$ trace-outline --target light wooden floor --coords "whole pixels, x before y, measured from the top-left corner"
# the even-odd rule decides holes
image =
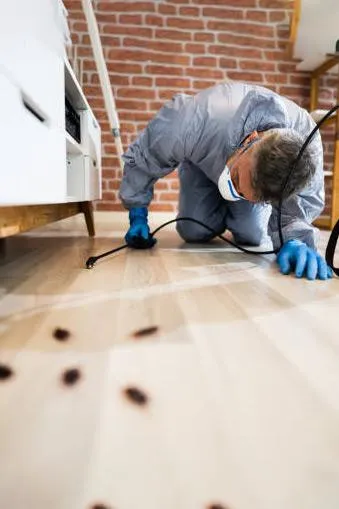
[[[87,257],[121,244],[128,215],[96,214],[97,239],[89,239],[80,216],[6,240],[0,251],[0,509],[339,509],[339,280],[309,282],[278,274],[273,258],[244,255],[218,241],[206,246],[184,245],[173,229],[159,232],[157,249],[145,252],[128,250],[98,262],[93,270],[83,269]],[[53,337],[56,327],[70,332],[63,342]],[[153,226],[160,224],[165,217],[153,215]]]

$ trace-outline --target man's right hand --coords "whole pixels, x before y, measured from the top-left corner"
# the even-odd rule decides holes
[[[148,211],[146,207],[137,207],[130,209],[129,214],[130,227],[125,237],[126,242],[128,246],[137,249],[146,249],[151,248],[156,244],[156,239],[151,236],[150,231],[147,220],[148,215]]]

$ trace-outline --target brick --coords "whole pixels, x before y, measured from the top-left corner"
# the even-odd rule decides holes
[[[123,109],[132,110],[143,111],[147,109],[147,104],[145,101],[127,100],[118,99],[117,98],[116,103],[118,109]]]
[[[176,170],[172,171],[171,173],[164,177],[164,178],[168,180],[172,180],[173,178],[177,178],[178,176],[178,171]]]
[[[102,199],[105,200],[110,201],[115,199],[115,194],[110,191],[103,191],[102,194]]]
[[[143,20],[141,15],[130,14],[128,15],[120,15],[119,18],[119,24],[135,25],[139,25],[143,24]]]
[[[179,190],[180,188],[180,184],[178,180],[178,179],[174,180],[171,180],[170,184],[170,188],[174,190]]]
[[[155,7],[154,2],[124,1],[126,2],[108,1],[102,1],[98,3],[97,9],[98,11],[113,12],[155,12]]]
[[[110,80],[113,86],[114,85],[129,85],[129,77],[126,76],[116,75],[109,73]]]
[[[152,211],[168,212],[172,212],[175,210],[175,206],[169,203],[165,203],[161,204],[159,203],[155,203],[154,201],[150,203],[149,210]]]
[[[237,61],[234,59],[221,57],[219,63],[220,67],[227,69],[232,68],[236,68],[237,66]]]
[[[219,34],[218,39],[219,42],[230,45],[243,46],[251,48],[251,47],[267,49],[266,48],[274,49],[276,46],[275,40],[271,39],[261,39],[248,36],[237,35],[228,33],[229,34]]]
[[[101,35],[101,41],[103,46],[119,46],[121,45],[121,41],[120,38],[107,35]]]
[[[72,11],[73,11],[77,10],[82,11],[82,5],[81,0],[64,0],[63,2],[67,10]]]
[[[108,33],[123,35],[127,35],[131,37],[139,37],[152,38],[152,28],[136,27],[129,26],[128,28],[125,26],[120,26],[107,24],[103,26],[103,34]]]
[[[114,139],[111,133],[109,132],[103,132],[101,135],[101,143],[104,144],[110,144],[114,143]],[[121,133],[123,132],[121,129]]]
[[[164,18],[160,16],[154,15],[148,15],[145,17],[145,21],[144,24],[149,25],[156,26],[160,26],[160,27],[164,25]]]
[[[79,34],[72,32],[71,33],[71,38],[73,46],[75,44],[76,44],[80,43],[81,37]]]
[[[139,122],[137,128],[137,132],[139,133],[141,132],[147,127],[148,123],[149,122]]]
[[[101,109],[96,109],[95,114],[96,117],[100,124],[102,119],[103,121],[107,122],[108,120],[108,119],[106,111],[104,109],[100,110]]]
[[[164,89],[158,89],[158,98],[162,100],[168,100],[172,99],[175,94],[178,93],[178,90]]]
[[[262,25],[246,22],[219,21],[208,20],[207,23],[207,29],[211,30],[228,31],[233,33],[237,33],[249,35],[254,35],[255,37],[259,37],[274,38],[274,29],[270,26]]]
[[[97,74],[92,73],[88,72],[83,72],[82,75],[82,85],[97,84],[99,83],[99,79]]]
[[[309,94],[309,89],[304,87],[290,86],[282,86],[280,89],[280,93],[287,96],[288,97],[296,97],[305,96]]]
[[[261,51],[257,49],[237,47],[216,45],[210,45],[208,49],[210,53],[214,54],[230,56],[242,58],[246,58],[261,59],[262,55]]]
[[[119,73],[124,74],[124,73],[129,74],[138,74],[143,72],[143,67],[139,64],[131,63],[127,63],[120,61],[118,62],[106,62],[107,67],[109,72],[115,72],[119,71]]]
[[[166,24],[169,28],[170,27],[178,28],[186,30],[201,30],[204,28],[204,24],[202,20],[198,19],[188,19],[176,18],[168,17],[166,20]]]
[[[269,22],[279,22],[283,23],[284,22],[288,22],[288,15],[287,11],[272,11],[270,12],[269,13]]]
[[[131,50],[123,49],[113,49],[108,52],[108,60],[120,60],[124,61],[129,60],[133,61],[134,60],[140,62],[140,61],[160,63],[169,63],[181,65],[189,65],[189,57],[184,55],[176,54],[166,54],[144,51]]]
[[[84,46],[91,46],[91,43],[90,38],[88,34],[80,34],[80,37],[79,46],[83,45]]]
[[[155,39],[166,39],[184,41],[188,41],[192,40],[192,33],[188,31],[168,30],[160,29],[156,29],[155,32]]]
[[[337,88],[338,84],[338,77],[334,75],[326,74],[328,75],[323,75],[321,80],[320,81],[320,86],[325,86]]]
[[[283,61],[289,61],[288,57],[285,51],[278,50],[276,51],[265,51],[264,54],[265,58],[268,60]]]
[[[262,10],[262,11],[255,9],[257,10],[250,10],[246,11],[245,18],[252,21],[262,22],[266,23],[267,21],[268,12]]]
[[[197,7],[188,7],[184,6],[186,7],[180,7],[179,10],[179,14],[180,16],[184,16],[199,17],[200,15],[200,9]]]
[[[112,13],[108,13],[106,12],[104,13],[96,11],[95,14],[96,20],[99,26],[101,26],[101,24],[106,22],[111,23],[116,23],[117,17],[117,15]]]
[[[289,41],[285,40],[284,41],[277,39],[277,48],[284,51],[287,55],[287,51],[290,46],[290,45]]]
[[[111,156],[107,156],[102,158],[102,164],[107,167],[112,167],[119,166],[119,159],[116,157]],[[115,174],[114,170],[110,170],[106,169],[105,172],[108,172],[103,175],[106,178],[113,178]]]
[[[293,85],[295,84],[298,85],[306,86],[310,86],[310,76],[306,76],[301,74],[295,74],[297,75],[290,74],[289,77],[289,83]]]
[[[256,0],[192,0],[191,4],[206,5],[219,5],[233,7],[247,7],[251,8],[252,7],[256,7]]]
[[[189,53],[200,54],[204,54],[206,49],[204,44],[187,43],[186,45],[185,43],[185,51]]]
[[[105,155],[115,154],[116,152],[116,148],[113,142],[105,143],[105,142],[101,144],[102,148],[102,154]],[[125,143],[123,136],[120,138],[122,139],[122,143]]]
[[[335,135],[335,132],[331,131],[328,131],[327,126],[326,126],[322,128],[321,133],[322,140],[326,143],[325,147],[325,152],[328,153],[333,154],[333,143]]]
[[[201,16],[201,11],[199,7],[188,7],[184,6],[186,7],[179,7],[179,15],[182,16],[188,16],[198,18]]]
[[[193,59],[193,65],[195,66],[212,67],[216,67],[217,65],[217,59],[214,57],[198,57]]]
[[[243,19],[244,15],[243,10],[237,9],[238,10],[232,9],[217,8],[213,7],[205,7],[207,8],[203,8],[202,14],[206,17],[213,17],[218,19],[222,19],[224,18],[229,20],[232,19],[236,20],[241,19]]]
[[[240,69],[248,70],[269,71],[275,71],[276,66],[274,62],[270,62],[251,60],[240,60],[239,65]]]
[[[265,82],[268,83],[286,84],[287,82],[287,76],[280,73],[269,73],[265,74]]]
[[[115,170],[103,168],[102,173],[102,178],[107,182],[108,179],[113,178],[114,178],[116,173]],[[103,159],[105,159],[104,157]],[[103,165],[104,167],[104,164]]]
[[[330,104],[328,100],[324,100],[320,98],[318,102],[318,108],[321,109],[330,109],[333,105],[334,104]]]
[[[201,42],[214,42],[215,40],[215,35],[214,33],[200,32],[196,32],[198,33],[194,33],[194,41]]]
[[[176,42],[167,42],[151,40],[126,37],[123,42],[125,47],[140,47],[164,52],[175,53],[181,53],[183,50],[183,44]]]
[[[291,29],[278,26],[277,28],[277,32],[278,38],[285,40],[289,40],[290,32],[290,30]]]
[[[115,203],[105,202],[102,200],[100,201],[98,201],[96,205],[96,210],[101,211],[126,211],[121,203]]]
[[[158,11],[160,14],[171,15],[175,15],[177,12],[177,7],[174,5],[172,5],[160,3],[157,6]]]
[[[318,95],[318,100],[323,100],[325,99],[330,100],[332,99],[334,94],[332,90],[324,89],[320,89]],[[311,82],[307,81],[299,84],[310,87],[310,83]],[[329,105],[328,104],[327,108],[333,107]]]
[[[188,76],[199,78],[204,78],[223,79],[224,77],[224,73],[220,70],[216,69],[196,68],[185,68],[185,75]]]
[[[119,180],[112,180],[108,181],[108,188],[111,190],[118,190],[120,189],[121,181]]]
[[[190,85],[190,80],[185,78],[157,78],[156,77],[155,82],[156,87],[172,87],[181,89],[188,88]]]
[[[86,34],[88,30],[87,23],[85,22],[81,22],[79,21],[72,24],[72,30],[78,32],[86,32]]]
[[[147,65],[145,69],[146,73],[155,74],[167,75],[171,75],[182,76],[183,74],[183,68],[181,67],[164,66],[158,65]]]
[[[121,98],[142,99],[146,99],[151,100],[155,99],[155,90],[153,89],[145,89],[130,87],[132,88],[118,88],[117,91],[117,97]]]
[[[145,76],[138,77],[132,77],[132,85],[141,86],[147,86],[152,87],[153,85],[153,78],[149,77],[143,77]]]
[[[151,119],[152,115],[148,112],[134,111],[136,112],[124,111],[120,111],[119,114],[120,121],[124,120],[128,120],[136,122],[144,121],[148,121]]]
[[[83,46],[77,46],[77,56],[80,57],[92,57],[93,55],[92,49],[91,47]]]
[[[162,201],[176,201],[178,198],[178,193],[176,192],[161,192],[159,196],[159,200]]]
[[[164,105],[164,101],[153,101],[149,103],[149,109],[153,112],[158,112]]]
[[[333,152],[330,153],[326,151],[324,153],[324,163],[329,166],[333,163]],[[322,138],[323,142],[324,142],[323,136]]]
[[[240,81],[251,82],[262,82],[263,80],[263,76],[261,73],[255,72],[248,72],[234,71],[230,71],[226,74],[228,78]]]
[[[287,62],[289,63],[278,63],[278,70],[283,73],[291,73],[296,71],[296,65],[295,63],[291,63]]]
[[[92,109],[96,112],[98,112],[98,110],[105,110],[105,105],[104,101],[103,96],[98,97],[94,97],[89,95],[87,95],[87,98],[89,102]]]
[[[83,87],[83,90],[86,96],[93,97],[99,96],[101,100],[102,98],[102,91],[100,86],[93,85],[91,86],[87,85]]]
[[[168,190],[169,188],[169,183],[167,182],[163,179],[160,180],[159,179],[155,185],[155,190]]]
[[[81,11],[75,11],[73,10],[71,11],[69,19],[74,20],[85,20],[85,16],[81,7]]]
[[[287,0],[259,0],[259,7],[263,8],[274,9],[274,8],[279,9],[284,9],[290,6],[292,7],[291,3]]]

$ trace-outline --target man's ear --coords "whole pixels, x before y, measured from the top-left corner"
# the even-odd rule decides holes
[[[259,138],[259,135],[257,131],[256,130],[254,131],[246,137],[243,143],[243,146],[245,146],[247,145],[256,139]]]

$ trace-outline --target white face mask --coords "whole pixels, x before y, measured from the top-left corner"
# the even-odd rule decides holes
[[[218,183],[218,187],[221,194],[225,200],[233,201],[246,200],[243,196],[240,196],[237,192],[235,187],[232,181],[230,172],[231,168],[226,165],[219,178]],[[255,143],[260,140],[258,136],[251,141],[247,144],[238,157],[240,157],[245,152]]]
[[[244,201],[244,198],[238,194],[233,183],[231,179],[230,172],[230,168],[226,165],[219,178],[218,183],[219,192],[225,200],[233,201],[237,201],[243,199]]]

